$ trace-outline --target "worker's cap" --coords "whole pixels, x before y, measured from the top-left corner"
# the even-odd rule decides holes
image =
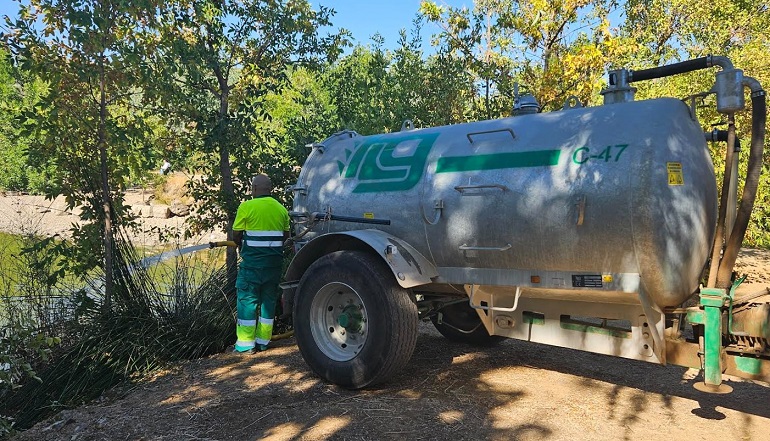
[[[272,183],[270,179],[267,175],[262,174],[258,174],[252,178],[251,184],[252,186],[252,192],[256,195],[263,195],[270,194],[272,190]]]

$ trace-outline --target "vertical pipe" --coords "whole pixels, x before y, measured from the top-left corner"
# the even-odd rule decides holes
[[[729,288],[732,284],[732,271],[741,245],[746,232],[755,200],[763,165],[763,154],[766,126],[766,94],[759,82],[752,78],[746,76],[743,80],[744,86],[749,87],[752,92],[752,129],[751,144],[748,159],[748,167],[740,206],[737,213],[734,228],[726,244],[722,260],[719,265],[717,277],[716,286],[722,288]]]
[[[729,176],[728,186],[721,191],[727,194],[725,214],[725,234],[724,243],[728,242],[735,222],[735,218],[737,207],[737,185],[738,177],[737,170],[738,162],[735,156],[736,135],[735,120],[734,112],[728,115],[728,133],[726,158],[725,170],[725,174]]]
[[[716,232],[713,247],[707,287],[716,287],[718,270],[724,245],[727,241],[728,237],[726,234],[726,223],[726,215],[730,201],[729,192],[732,187],[731,182],[736,180],[733,175],[733,170],[735,138],[735,118],[734,113],[728,113],[728,138],[725,159],[725,166],[719,205],[719,211]]]
[[[732,232],[734,227],[737,213],[737,207],[738,203],[737,201],[738,181],[737,177],[739,172],[738,169],[739,162],[740,148],[734,149],[735,153],[732,163],[732,176],[736,178],[730,180],[730,186],[728,196],[728,202],[725,221],[725,227],[727,232]],[[729,240],[730,235],[726,235],[725,242]]]

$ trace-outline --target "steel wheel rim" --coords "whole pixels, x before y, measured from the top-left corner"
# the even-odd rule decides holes
[[[363,300],[356,290],[346,284],[339,282],[333,282],[325,285],[318,290],[311,303],[310,324],[311,332],[316,345],[321,352],[332,360],[341,362],[352,360],[361,352],[368,338],[368,316]]]

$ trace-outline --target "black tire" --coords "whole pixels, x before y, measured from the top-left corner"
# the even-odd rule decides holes
[[[467,301],[448,305],[438,311],[441,315],[441,322],[439,323],[438,314],[431,316],[431,320],[435,328],[446,338],[452,341],[479,346],[490,346],[506,339],[505,337],[489,335],[479,316],[475,309],[471,308]]]
[[[357,251],[340,251],[324,256],[313,263],[303,275],[297,288],[293,314],[295,335],[299,349],[305,361],[315,373],[326,380],[347,388],[358,389],[384,382],[406,365],[414,350],[417,337],[418,311],[408,292],[397,284],[389,268],[376,256]]]

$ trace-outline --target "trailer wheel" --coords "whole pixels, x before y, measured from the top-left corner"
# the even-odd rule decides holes
[[[358,389],[385,381],[404,366],[412,355],[416,344],[418,317],[417,307],[407,292],[396,283],[390,271],[378,257],[357,251],[339,251],[322,257],[311,265],[300,280],[296,293],[294,309],[294,326],[298,347],[305,361],[316,374],[329,381],[347,388]]]
[[[435,328],[446,338],[452,341],[480,346],[490,346],[506,339],[505,337],[489,335],[477,313],[467,302],[449,304],[438,311],[441,315],[440,322],[438,314],[431,316],[431,320]]]

